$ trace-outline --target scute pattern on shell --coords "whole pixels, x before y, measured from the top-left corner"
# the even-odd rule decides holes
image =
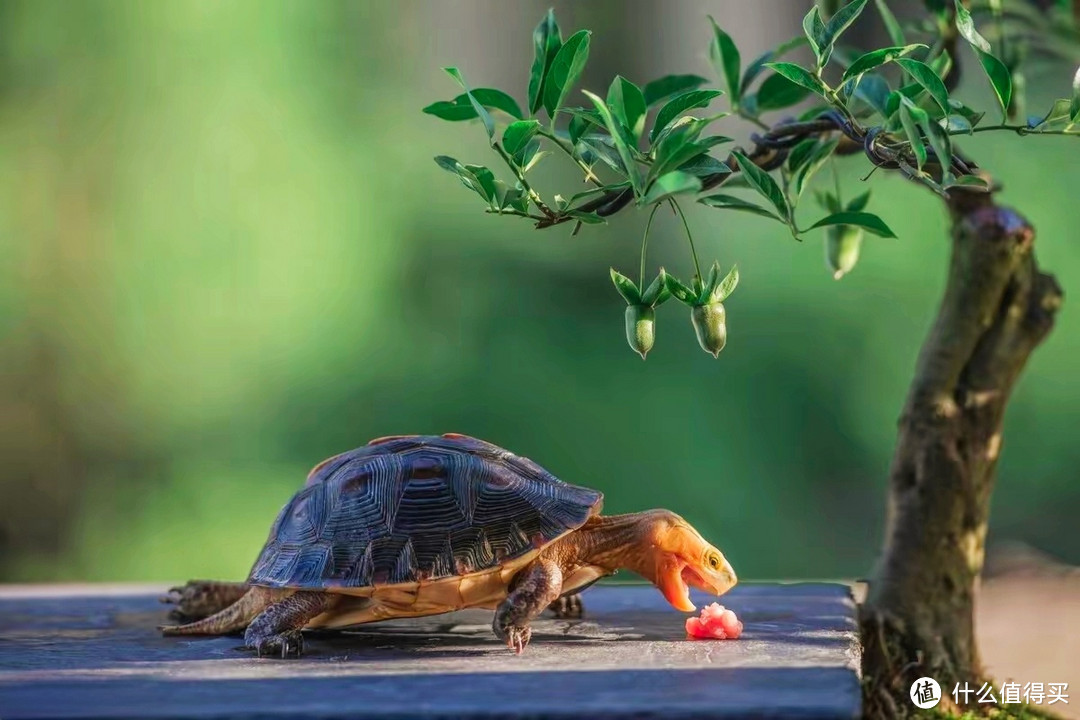
[[[584,524],[591,515],[600,511],[601,492],[564,483],[536,464],[489,443],[462,435],[384,437],[360,448],[332,457],[314,468],[305,485],[283,508],[249,577],[249,582],[274,587],[362,587],[434,580],[484,570],[523,555]]]

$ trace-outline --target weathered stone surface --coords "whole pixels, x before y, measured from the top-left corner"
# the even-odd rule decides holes
[[[0,719],[25,718],[497,718],[606,718],[855,717],[859,716],[858,647],[853,604],[845,584],[742,584],[722,599],[746,624],[744,636],[738,641],[686,641],[681,614],[669,608],[655,589],[637,586],[599,586],[585,593],[587,616],[583,621],[542,620],[534,624],[533,642],[521,657],[512,656],[490,633],[490,613],[471,611],[431,618],[370,625],[354,632],[311,636],[301,660],[256,659],[240,647],[240,638],[164,638],[154,630],[166,614],[151,588],[0,588]],[[712,601],[695,594],[695,603]]]

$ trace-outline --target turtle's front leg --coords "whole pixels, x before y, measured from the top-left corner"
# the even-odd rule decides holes
[[[541,558],[534,561],[518,573],[511,582],[509,594],[496,609],[493,627],[496,636],[505,641],[509,648],[517,654],[521,653],[529,642],[531,635],[530,621],[541,614],[548,606],[560,596],[563,578],[561,570],[557,563],[549,559]]]
[[[248,583],[204,580],[191,580],[184,585],[171,588],[166,596],[160,598],[161,602],[177,605],[169,614],[170,619],[181,622],[189,622],[207,617],[225,609],[245,595],[249,588]]]
[[[318,591],[298,591],[264,609],[248,626],[244,636],[245,645],[256,650],[259,656],[266,654],[275,655],[279,654],[283,658],[292,656],[299,657],[303,649],[302,628],[313,618],[330,609],[339,601],[341,596]]]

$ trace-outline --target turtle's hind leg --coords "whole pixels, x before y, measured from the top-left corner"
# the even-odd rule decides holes
[[[582,599],[579,592],[575,592],[571,594],[562,595],[549,605],[548,609],[553,612],[554,616],[559,619],[581,619],[584,614],[584,609]]]
[[[258,656],[279,654],[283,658],[300,656],[303,650],[302,628],[313,618],[330,609],[343,597],[319,591],[297,591],[287,597],[271,604],[263,610],[249,625],[244,636],[245,645],[256,650]]]
[[[232,633],[243,629],[261,612],[282,596],[284,591],[255,586],[251,588],[234,603],[216,613],[197,621],[186,624],[159,626],[159,630],[165,635],[219,635]]]
[[[179,623],[187,623],[207,617],[223,610],[236,602],[248,592],[249,588],[248,583],[202,580],[191,580],[184,585],[171,588],[167,595],[160,598],[161,602],[177,606],[169,613],[169,618]]]

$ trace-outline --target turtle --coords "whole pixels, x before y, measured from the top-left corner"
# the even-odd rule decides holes
[[[343,628],[386,619],[435,615],[471,607],[494,610],[492,630],[514,652],[520,654],[531,639],[530,622],[551,605],[568,615],[580,611],[576,594],[601,578],[627,568],[654,584],[674,609],[691,613],[689,586],[720,596],[737,584],[736,574],[725,556],[676,513],[662,509],[602,516],[603,493],[562,481],[532,461],[483,440],[454,433],[437,436],[405,435],[380,438],[319,463],[278,515],[245,583],[192,580],[161,599],[177,606],[172,615],[186,622],[158,627],[165,636],[244,633],[244,646],[261,655],[299,656],[303,649],[303,630]]]

